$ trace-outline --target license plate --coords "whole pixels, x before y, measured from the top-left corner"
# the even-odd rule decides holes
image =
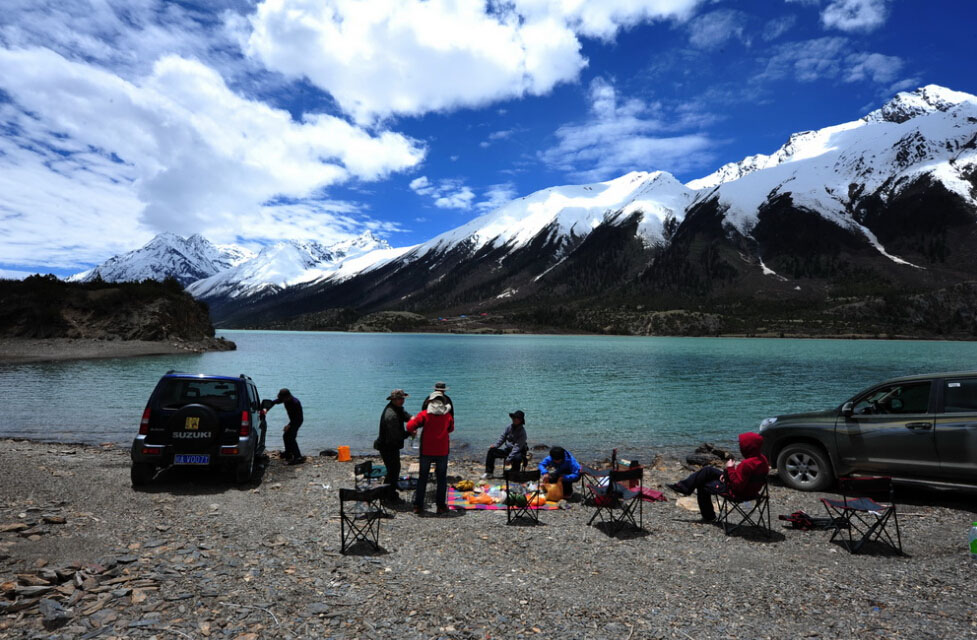
[[[174,464],[183,465],[209,465],[210,455],[177,454],[174,457]]]

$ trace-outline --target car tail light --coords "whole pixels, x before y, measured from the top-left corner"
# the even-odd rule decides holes
[[[240,429],[239,433],[241,437],[246,437],[250,435],[251,427],[250,416],[249,412],[247,410],[243,411],[242,410]]]
[[[238,455],[240,450],[236,447],[221,447],[221,455]]]
[[[142,454],[147,455],[158,455],[162,453],[162,447],[144,447],[142,450]]]
[[[146,407],[143,414],[140,424],[139,431],[139,435],[148,435],[151,412],[151,408]]]

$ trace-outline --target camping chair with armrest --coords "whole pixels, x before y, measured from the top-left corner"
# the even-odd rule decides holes
[[[759,528],[766,538],[772,536],[773,532],[771,522],[769,496],[768,474],[762,475],[762,486],[758,492],[750,496],[736,496],[730,491],[727,473],[724,469],[722,481],[727,488],[723,493],[714,494],[718,504],[718,521],[722,523],[725,535],[729,535],[743,527],[750,527]]]
[[[611,469],[606,472],[606,484],[588,482],[587,491],[593,498],[596,510],[587,525],[592,525],[597,518],[612,531],[612,536],[627,526],[636,530],[643,530],[643,502],[642,498],[643,480],[643,466],[620,470]],[[634,481],[638,482],[637,491],[628,487]]]
[[[580,464],[580,482],[585,504],[594,505],[597,500],[595,492],[598,489],[606,486],[609,481],[608,475],[611,469],[597,469],[586,465]]]
[[[387,485],[380,485],[372,488],[360,489],[340,489],[341,545],[341,551],[344,555],[352,546],[359,542],[363,542],[380,552],[379,539],[380,522],[385,514],[380,502]]]
[[[891,477],[843,477],[838,479],[838,485],[842,500],[820,498],[830,516],[834,518],[835,525],[830,541],[838,540],[851,554],[858,554],[868,542],[876,542],[895,551],[899,555],[903,554],[901,539]],[[857,497],[856,496],[887,495],[890,504],[880,504],[870,497]],[[891,522],[895,531],[894,540],[888,527]]]
[[[378,481],[386,477],[386,467],[382,465],[374,465],[372,461],[365,461],[354,465],[354,485],[357,490],[377,488],[387,489],[389,485],[384,483],[374,484],[374,481]],[[388,513],[381,500],[380,508],[384,517],[393,517]]]
[[[529,505],[528,500],[524,505],[515,504],[510,498],[515,494],[521,494],[529,498],[530,494],[526,489],[525,484],[535,482],[538,488],[541,475],[538,469],[523,471],[503,470],[505,484],[507,525],[517,521],[528,521],[535,525],[539,525],[539,510]]]

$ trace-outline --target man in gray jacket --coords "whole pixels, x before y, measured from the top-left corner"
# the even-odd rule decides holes
[[[512,421],[494,445],[488,449],[485,466],[485,472],[481,478],[488,478],[493,475],[496,458],[505,458],[505,464],[510,464],[512,469],[516,471],[520,470],[525,460],[527,448],[527,436],[525,426],[525,416],[523,411],[518,410],[509,414]]]
[[[388,502],[395,504],[401,502],[397,490],[401,467],[400,458],[400,451],[403,447],[407,433],[404,425],[412,417],[403,407],[405,400],[409,395],[402,389],[394,389],[387,398],[388,402],[381,416],[379,426],[379,435],[374,444],[374,448],[378,450],[386,468],[386,474],[385,483],[389,485],[386,498]]]

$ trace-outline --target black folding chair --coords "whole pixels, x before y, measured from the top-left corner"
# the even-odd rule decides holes
[[[838,479],[838,486],[842,496],[841,500],[825,498],[821,499],[830,517],[835,518],[835,526],[830,541],[838,540],[852,554],[858,554],[868,542],[875,542],[890,548],[902,556],[903,552],[891,477],[869,477],[863,478],[843,477]],[[887,495],[890,504],[879,504],[869,495]],[[894,540],[888,528],[889,523],[893,525],[895,536]]]
[[[344,555],[349,548],[359,542],[363,542],[373,547],[376,551],[380,551],[379,540],[380,521],[385,515],[380,501],[387,485],[381,485],[376,487],[367,489],[340,489],[341,543],[341,551]]]
[[[718,494],[714,494],[718,503],[718,520],[722,523],[725,534],[729,535],[743,527],[752,527],[760,529],[765,537],[771,537],[773,533],[771,523],[768,482],[768,477],[764,474],[762,487],[758,493],[749,497],[743,497],[735,496],[728,491]]]
[[[539,509],[529,505],[528,500],[531,496],[526,489],[526,483],[535,482],[538,488],[541,475],[538,469],[526,471],[503,470],[503,474],[505,481],[506,503],[507,525],[516,522],[530,522],[535,525],[539,525]],[[513,495],[521,495],[527,498],[526,504],[516,504],[513,499]]]
[[[383,465],[375,467],[372,461],[365,461],[354,466],[354,482],[357,489],[368,488],[372,487],[374,481],[384,478],[386,474],[386,469]]]
[[[643,529],[643,510],[642,505],[643,467],[634,467],[629,469],[619,470],[609,469],[606,473],[607,482],[592,482],[593,477],[588,472],[587,492],[592,497],[596,510],[588,523],[589,526],[598,518],[614,535],[626,527],[638,530]],[[639,483],[636,491],[628,487],[633,480]],[[601,471],[599,477],[605,477]]]
[[[585,504],[592,505],[596,505],[596,498],[594,493],[594,489],[604,486],[609,482],[608,475],[611,469],[596,469],[585,465],[581,465],[580,475],[582,492]]]

